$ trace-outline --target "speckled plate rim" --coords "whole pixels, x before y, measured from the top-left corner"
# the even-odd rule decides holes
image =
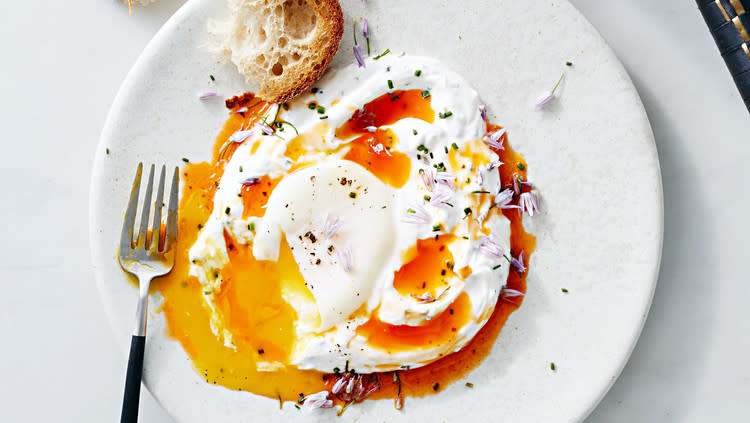
[[[555,378],[567,380],[566,363],[561,361],[557,375],[549,376],[549,360],[539,370],[537,360],[550,348],[540,345],[547,339],[554,345],[568,346],[552,333],[552,321],[570,317],[552,295],[559,290],[540,283],[538,292],[531,288],[523,307],[510,318],[490,357],[470,377],[490,387],[467,396],[456,383],[437,396],[411,400],[411,411],[393,414],[391,405],[381,401],[346,413],[343,420],[369,421],[372,416],[392,416],[391,421],[407,421],[415,415],[456,419],[466,406],[482,415],[487,399],[496,399],[499,405],[519,404],[541,390],[555,389],[561,399],[535,403],[541,411],[520,406],[506,414],[511,421],[531,421],[552,417],[557,420],[582,420],[595,408],[625,366],[645,322],[657,280],[661,254],[663,226],[663,201],[658,158],[647,116],[626,71],[594,28],[566,0],[550,3],[539,0],[521,6],[510,1],[477,1],[472,11],[447,1],[434,2],[434,10],[385,2],[372,2],[365,8],[357,1],[343,1],[346,18],[367,16],[375,28],[374,45],[385,46],[393,38],[387,24],[378,22],[378,16],[403,16],[425,20],[436,26],[469,19],[492,3],[493,17],[519,31],[507,35],[508,48],[498,47],[514,58],[499,65],[508,82],[500,86],[504,96],[494,96],[494,80],[475,74],[473,69],[487,63],[487,57],[478,57],[473,67],[440,52],[442,48],[420,45],[426,38],[444,46],[464,42],[479,49],[489,41],[466,32],[449,43],[441,34],[425,38],[426,29],[411,29],[416,39],[402,42],[404,51],[437,56],[467,78],[509,130],[512,145],[525,154],[531,166],[546,162],[543,157],[567,156],[598,176],[607,165],[616,177],[606,183],[615,191],[627,185],[622,179],[633,167],[618,173],[618,163],[580,164],[577,150],[540,145],[554,133],[555,122],[572,123],[571,141],[583,136],[597,120],[581,116],[599,113],[616,144],[604,146],[635,160],[642,171],[630,180],[647,184],[650,189],[637,200],[622,192],[621,201],[636,201],[630,211],[644,218],[644,225],[611,234],[626,238],[621,245],[641,245],[641,255],[632,259],[639,273],[608,287],[609,296],[621,295],[628,308],[622,318],[598,323],[615,329],[609,358],[584,367],[580,395],[570,395],[557,388]],[[184,153],[204,158],[225,114],[223,109],[195,101],[195,94],[201,89],[194,76],[213,72],[227,81],[226,92],[233,94],[248,88],[228,66],[220,65],[205,51],[185,51],[186,47],[205,47],[199,34],[206,10],[219,10],[210,0],[189,0],[157,33],[126,77],[114,101],[103,130],[94,162],[90,196],[90,237],[93,268],[107,316],[124,351],[131,328],[135,288],[129,285],[116,263],[116,242],[135,164],[140,160],[177,165]],[[166,337],[163,317],[151,311],[144,383],[169,413],[178,421],[197,421],[211,415],[224,422],[250,416],[267,417],[269,421],[322,419],[326,416],[298,417],[288,405],[281,414],[268,400],[209,386],[197,377],[178,344]],[[570,194],[541,170],[537,176],[544,205],[549,206],[545,216],[531,223],[531,230],[539,235],[541,248],[535,256],[530,281],[547,282],[561,274],[561,260],[548,250],[561,251],[559,238],[571,235],[553,224],[567,222],[557,197]],[[519,92],[514,87],[532,82],[554,80],[578,46],[589,50],[574,59],[577,75],[568,70],[561,97],[545,111],[518,112],[510,105],[532,104],[537,92]],[[533,388],[496,397],[482,393],[517,375],[520,366]],[[179,125],[192,130],[189,142],[175,149],[175,142],[156,145],[150,140],[170,136]],[[567,307],[588,306],[600,300],[602,309],[618,306],[592,289],[590,297],[568,301]],[[163,112],[153,117],[155,92],[170,118],[177,113],[199,116],[172,125]],[[351,42],[348,31],[334,65],[350,61]],[[540,40],[523,27],[533,20],[539,28]],[[587,348],[587,338],[577,332],[566,333]],[[523,51],[536,47],[546,53],[530,56]],[[577,188],[594,188],[584,176]],[[602,213],[614,218],[624,218],[605,207]],[[592,108],[589,102],[605,98],[608,102]],[[580,328],[587,333],[600,334],[597,328]],[[591,274],[607,274],[609,270],[601,268]],[[159,72],[173,65],[172,74]],[[583,293],[588,285],[575,286]],[[548,87],[536,83],[537,91]],[[541,36],[550,27],[551,36]],[[570,355],[570,366],[578,365]],[[601,148],[589,145],[588,151]],[[556,272],[544,269],[557,266]],[[151,298],[158,305],[158,295]]]

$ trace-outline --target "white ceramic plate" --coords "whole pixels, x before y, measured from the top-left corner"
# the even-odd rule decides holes
[[[527,295],[522,307],[509,318],[489,357],[467,377],[475,389],[456,382],[437,395],[408,400],[404,411],[395,411],[392,400],[370,401],[347,410],[341,421],[461,421],[469,413],[480,421],[575,421],[584,419],[613,383],[626,362],[646,319],[657,277],[662,241],[662,195],[658,159],[649,123],[633,85],[617,58],[591,25],[566,1],[533,0],[421,1],[373,0],[363,6],[359,0],[346,0],[342,5],[348,24],[334,67],[352,62],[352,18],[369,17],[374,49],[436,57],[469,80],[489,107],[492,120],[508,128],[511,145],[525,156],[529,165],[529,178],[541,191],[543,213],[528,220],[528,229],[538,237],[530,269]],[[220,64],[207,50],[206,19],[226,13],[224,0],[191,0],[171,18],[147,47],[119,90],[103,131],[92,174],[90,231],[94,269],[102,298],[119,342],[126,349],[132,325],[137,293],[118,266],[116,258],[118,239],[131,181],[138,161],[179,165],[183,156],[195,161],[208,159],[213,140],[227,115],[221,101],[199,102],[198,93],[217,90],[227,97],[251,89],[230,65]],[[144,383],[177,421],[309,421],[312,415],[302,415],[288,403],[281,412],[276,401],[207,384],[198,376],[180,345],[166,336],[163,315],[150,313]],[[532,109],[537,95],[551,87],[563,71],[567,73],[555,100],[542,111]],[[311,418],[328,419],[333,414],[319,413]],[[209,74],[215,74],[218,84],[209,84]]]

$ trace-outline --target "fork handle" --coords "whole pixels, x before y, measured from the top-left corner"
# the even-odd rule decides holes
[[[133,335],[131,339],[131,343],[127,370],[125,388],[121,416],[121,423],[135,423],[138,419],[139,402],[144,355],[145,343],[145,336]]]

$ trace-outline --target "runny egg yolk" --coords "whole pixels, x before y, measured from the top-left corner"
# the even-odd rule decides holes
[[[361,165],[383,182],[396,188],[400,188],[408,181],[412,162],[406,154],[396,151],[390,151],[396,142],[396,135],[390,130],[377,129],[375,132],[363,134],[346,144],[350,149],[343,158]]]
[[[449,284],[449,279],[456,276],[453,270],[453,257],[447,245],[456,237],[451,234],[445,234],[437,237],[418,240],[416,245],[409,249],[404,256],[403,265],[394,275],[393,287],[402,295],[418,296],[426,294],[436,299]]]

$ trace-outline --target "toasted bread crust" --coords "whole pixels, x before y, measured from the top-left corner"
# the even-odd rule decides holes
[[[287,101],[309,88],[321,77],[336,54],[344,31],[344,22],[342,10],[338,0],[306,0],[308,4],[312,6],[316,13],[319,22],[313,35],[310,51],[315,52],[317,57],[314,57],[310,64],[299,69],[292,68],[290,73],[283,78],[269,81],[267,84],[263,84],[258,96],[270,102],[279,103]]]
[[[211,26],[209,30],[220,37],[219,50],[236,65],[241,74],[260,85],[257,96],[266,101],[276,103],[287,101],[310,87],[324,72],[337,52],[344,30],[343,13],[337,0],[228,0],[231,13],[228,22]]]

